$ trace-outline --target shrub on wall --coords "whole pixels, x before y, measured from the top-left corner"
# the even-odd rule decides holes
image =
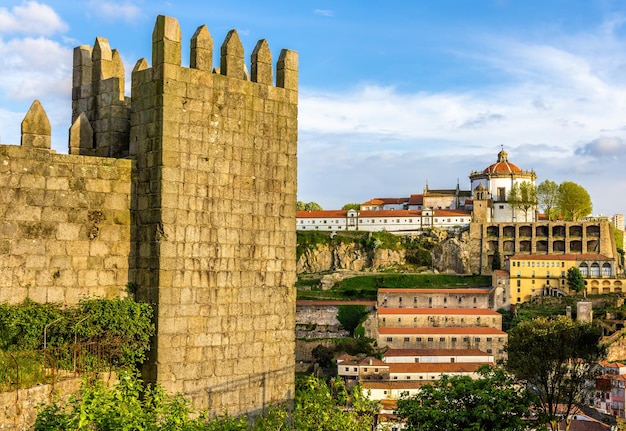
[[[77,306],[63,307],[58,304],[39,304],[28,299],[17,305],[0,304],[0,351],[18,351],[42,349],[44,345],[48,348],[70,345],[74,343],[94,343],[109,347],[112,351],[107,352],[112,361],[112,366],[131,367],[144,360],[155,327],[152,321],[153,310],[149,304],[139,303],[127,298],[105,299],[83,299]]]

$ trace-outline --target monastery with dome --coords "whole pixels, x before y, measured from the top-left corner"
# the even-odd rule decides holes
[[[455,231],[469,231],[469,241],[471,249],[469,267],[472,273],[490,274],[494,258],[498,253],[504,264],[541,255],[540,267],[547,268],[545,260],[559,256],[574,256],[571,264],[583,268],[601,269],[600,277],[614,277],[618,270],[616,245],[611,224],[607,221],[551,222],[540,217],[536,207],[525,211],[510,204],[508,198],[514,186],[527,182],[535,186],[536,174],[533,170],[525,170],[510,162],[506,151],[502,149],[498,154],[495,162],[482,170],[472,172],[469,176],[472,190],[461,190],[458,184],[455,189],[436,190],[425,187],[423,193],[401,198],[375,198],[360,204],[360,209],[342,210],[297,211],[297,231],[385,231],[400,235],[418,234],[426,229],[437,228]],[[514,302],[518,302],[516,293],[521,293],[520,301],[524,302],[532,294],[563,288],[561,280],[558,286],[547,280],[540,286],[529,282],[528,295],[523,292],[509,292]],[[615,285],[597,285],[598,291],[615,290]],[[559,259],[558,267],[564,267],[565,259]],[[547,263],[550,268],[557,265],[556,261]],[[536,276],[532,270],[529,280]]]
[[[507,152],[503,149],[498,153],[497,161],[481,171],[475,171],[470,174],[471,190],[461,190],[457,181],[456,189],[430,189],[427,184],[422,194],[416,194],[402,198],[375,198],[360,204],[360,210],[337,210],[297,211],[297,230],[310,230],[333,231],[341,230],[384,231],[400,234],[418,233],[427,228],[459,229],[468,227],[472,221],[489,222],[512,222],[523,221],[534,222],[537,218],[536,207],[525,213],[521,208],[513,208],[507,201],[510,192],[514,185],[524,182],[535,184],[536,172],[523,170],[509,161]]]

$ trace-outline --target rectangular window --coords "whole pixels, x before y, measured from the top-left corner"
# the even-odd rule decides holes
[[[475,337],[474,340],[476,342],[480,342],[480,337]]]
[[[433,337],[428,337],[427,341],[429,342],[433,342],[434,341]]]
[[[440,337],[439,341],[441,342],[445,342],[445,338],[444,337]]]
[[[421,342],[422,341],[422,337],[417,337],[416,340],[416,342]]]
[[[452,337],[451,340],[453,342],[457,342],[457,337]]]
[[[410,338],[408,337],[404,337],[404,342],[409,342],[410,340]]]
[[[387,337],[387,342],[392,342],[393,341],[393,337]]]

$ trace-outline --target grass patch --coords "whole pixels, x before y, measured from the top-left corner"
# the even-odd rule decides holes
[[[309,290],[298,290],[296,299],[320,300],[324,299],[333,300],[377,300],[378,288],[462,288],[491,286],[491,277],[475,275],[470,276],[456,275],[418,274],[378,273],[380,274],[358,276],[345,279],[339,282],[330,290],[313,289]]]
[[[48,380],[43,365],[43,353],[35,351],[28,351],[8,353],[0,351],[0,392],[10,391],[15,389],[33,386],[39,383],[46,383]]]

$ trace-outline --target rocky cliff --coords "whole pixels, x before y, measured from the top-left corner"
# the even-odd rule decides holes
[[[297,270],[298,274],[341,270],[360,271],[369,270],[376,271],[407,264],[407,251],[403,249],[397,250],[383,248],[369,249],[358,242],[350,243],[340,242],[342,243],[319,243],[303,251],[297,262]],[[463,274],[472,273],[469,266],[470,256],[470,248],[467,233],[463,233],[460,237],[448,237],[447,233],[443,232],[429,238],[433,244],[432,253],[433,262],[432,269],[441,272],[449,272]]]

